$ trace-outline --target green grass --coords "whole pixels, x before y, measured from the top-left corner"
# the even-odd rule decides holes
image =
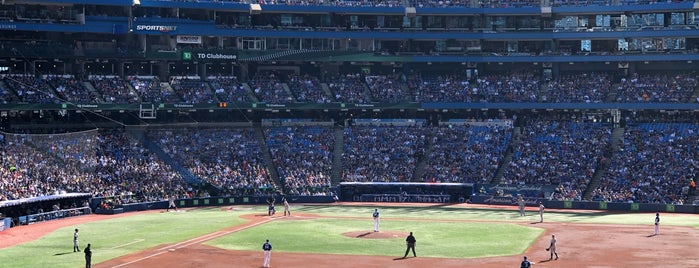
[[[405,249],[405,236],[391,239],[366,239],[344,236],[343,233],[355,231],[370,231],[373,227],[373,220],[332,219],[316,219],[314,220],[288,221],[275,221],[207,242],[210,245],[228,249],[241,250],[258,250],[266,239],[270,239],[276,251],[363,255],[402,256]],[[514,224],[502,223],[454,222],[438,222],[391,220],[382,220],[380,229],[404,232],[413,232],[418,240],[416,250],[419,256],[431,257],[466,258],[517,254],[525,250],[536,237],[543,233],[543,229],[522,226]]]
[[[520,217],[515,205],[508,210],[498,209],[476,208],[468,208],[453,206],[407,207],[390,207],[357,205],[357,206],[313,206],[294,207],[294,211],[330,216],[365,217],[370,218],[374,208],[379,208],[382,218],[397,218],[427,220],[433,219],[444,220],[491,220],[516,223],[527,222],[539,222],[539,215],[535,208],[528,208],[527,216]],[[545,211],[544,218],[546,222],[590,223],[601,224],[616,224],[653,225],[654,213],[617,212],[603,211],[586,211],[582,212],[566,211]],[[699,222],[696,215],[675,213],[661,213],[661,221],[663,225],[684,226],[699,228]]]
[[[3,263],[1,267],[48,267],[55,268],[84,266],[84,254],[72,252],[72,243],[73,229],[80,228],[80,248],[83,249],[88,243],[92,243],[93,257],[93,264],[160,245],[174,243],[201,236],[223,228],[240,224],[246,221],[237,216],[251,211],[224,212],[217,208],[191,210],[184,213],[151,213],[94,222],[62,228],[35,241],[13,247],[0,250],[0,259]]]

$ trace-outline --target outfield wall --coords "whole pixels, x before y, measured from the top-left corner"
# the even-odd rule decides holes
[[[247,205],[252,205],[267,204],[267,200],[271,196],[246,196],[244,197],[210,197],[202,198],[178,199],[175,201],[178,208],[204,207],[209,206]],[[111,209],[95,209],[95,213],[100,214],[116,214],[126,212],[138,211],[156,209],[168,209],[168,201],[161,201],[126,204],[121,205],[117,208]],[[334,202],[333,196],[304,196],[286,195],[285,197],[289,203],[330,203]],[[93,198],[91,202],[95,208],[101,203],[102,198]],[[281,206],[281,196],[276,196],[276,205]]]

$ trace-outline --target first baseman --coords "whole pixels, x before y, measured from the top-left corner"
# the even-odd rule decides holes
[[[557,239],[556,241],[555,235],[552,235],[552,238],[550,242],[550,246],[545,250],[550,251],[550,258],[549,260],[553,259],[554,255],[556,260],[558,259],[558,257],[556,249],[556,245]]]

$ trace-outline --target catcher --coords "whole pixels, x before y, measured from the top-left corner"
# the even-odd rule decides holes
[[[552,238],[550,242],[550,245],[547,249],[546,247],[546,251],[550,251],[550,259],[548,260],[552,260],[555,254],[555,260],[559,259],[558,258],[557,252],[556,249],[556,245],[557,239],[556,241],[555,235],[552,235]]]

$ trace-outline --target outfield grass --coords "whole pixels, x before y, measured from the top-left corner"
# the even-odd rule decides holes
[[[383,218],[421,219],[460,220],[492,220],[508,222],[539,222],[538,208],[528,207],[527,216],[520,217],[516,205],[508,209],[468,208],[456,206],[441,206],[417,207],[367,206],[363,205],[351,206],[341,206],[311,205],[300,207],[293,207],[294,211],[330,216],[365,217],[370,219],[374,209],[378,207]],[[649,213],[594,211],[559,211],[545,211],[544,218],[546,222],[590,223],[601,224],[617,224],[652,225],[655,217]],[[695,214],[661,213],[662,225],[685,226],[699,228],[699,223]]]
[[[343,236],[343,233],[357,231],[371,231],[373,227],[373,220],[334,219],[315,219],[313,220],[285,221],[274,221],[213,240],[206,243],[210,245],[228,249],[241,250],[258,250],[266,239],[270,239],[276,251],[363,255],[402,256],[405,249],[405,236],[389,239],[369,239]],[[526,227],[515,224],[501,223],[453,222],[406,221],[401,220],[382,220],[381,230],[399,231],[405,233],[413,231],[418,241],[416,248],[419,256],[431,257],[464,258],[510,255],[523,252],[544,230],[539,228]]]

